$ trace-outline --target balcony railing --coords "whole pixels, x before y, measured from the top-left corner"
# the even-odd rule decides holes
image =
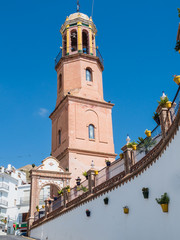
[[[5,183],[2,183],[1,181],[0,185],[0,189],[2,189],[9,190],[9,185]]]
[[[69,48],[69,52],[67,55],[67,48],[62,48],[55,59],[55,67],[56,67],[62,57],[69,55],[71,55],[75,54],[79,52],[78,49],[78,47],[71,47]],[[82,47],[81,53],[98,57],[102,65],[104,66],[104,61],[101,54],[100,53],[99,49],[97,48],[92,48],[92,52],[91,50],[92,53],[90,53],[90,48],[88,47],[84,47],[83,49]]]
[[[8,202],[5,200],[1,198],[0,199],[0,205],[6,206],[7,207],[8,206]]]

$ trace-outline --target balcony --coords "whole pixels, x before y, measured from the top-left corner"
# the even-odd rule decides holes
[[[8,206],[8,202],[5,200],[1,198],[0,199],[0,207],[5,208],[9,207]]]
[[[16,205],[17,205],[20,206],[18,205],[25,206],[30,204],[30,197],[21,197],[17,203]]]
[[[4,183],[0,182],[0,191],[3,191],[8,192],[9,190],[9,185],[6,183]]]
[[[61,58],[66,56],[69,55],[77,54],[78,52],[77,48],[70,48],[69,51],[68,55],[67,53],[67,49],[63,49],[65,48],[61,49],[59,53],[55,59],[55,69],[57,65],[61,59]],[[103,67],[104,67],[104,61],[101,54],[100,55],[100,50],[99,52],[98,47],[92,49],[92,54],[90,53],[89,48],[83,48],[81,53],[84,54],[90,55],[91,56],[95,56],[99,58],[99,60]]]

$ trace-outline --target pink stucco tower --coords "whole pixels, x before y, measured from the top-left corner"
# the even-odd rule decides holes
[[[52,123],[52,156],[56,157],[60,162],[61,166],[68,169],[72,174],[72,186],[79,175],[82,178],[82,172],[88,170],[93,160],[97,170],[104,167],[106,158],[113,162],[116,156],[114,149],[112,123],[112,118],[111,113],[113,104],[105,102],[103,96],[102,76],[103,66],[103,60],[95,44],[95,36],[97,32],[96,27],[91,18],[84,14],[77,12],[67,17],[65,22],[60,29],[62,36],[62,44],[61,51],[55,61],[55,68],[57,72],[57,99],[55,109],[50,116]]]

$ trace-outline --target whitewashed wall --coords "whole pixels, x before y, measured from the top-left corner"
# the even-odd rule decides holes
[[[168,240],[170,239],[175,240],[179,238],[180,234],[180,149],[180,133],[178,130],[178,133],[160,159],[142,174],[130,182],[126,183],[118,188],[90,202],[71,211],[66,214],[46,223],[31,231],[31,236],[43,240],[93,240],[144,240],[142,239],[151,240]],[[160,205],[156,203],[155,198],[159,197],[166,191],[170,197],[169,212],[167,213],[163,213]],[[148,187],[150,191],[149,199],[144,199],[141,190],[144,187]],[[128,215],[123,214],[123,206],[128,205],[130,210]],[[107,196],[109,197],[109,205],[104,205],[103,199]],[[91,217],[86,217],[85,210],[88,209],[91,211]]]

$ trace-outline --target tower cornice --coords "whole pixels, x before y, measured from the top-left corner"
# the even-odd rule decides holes
[[[77,53],[75,54],[62,57],[61,58],[55,67],[56,72],[57,70],[61,64],[63,62],[67,62],[72,59],[79,59],[81,58],[91,60],[95,60],[99,65],[102,71],[104,70],[104,67],[102,63],[99,58],[99,57],[86,54],[82,53]]]
[[[52,118],[56,112],[58,110],[64,106],[68,101],[72,101],[81,103],[86,104],[91,104],[95,106],[98,106],[106,108],[111,109],[113,108],[114,104],[100,101],[98,101],[90,99],[78,97],[79,96],[66,95],[64,98],[58,105],[50,115],[49,118],[52,119]]]

